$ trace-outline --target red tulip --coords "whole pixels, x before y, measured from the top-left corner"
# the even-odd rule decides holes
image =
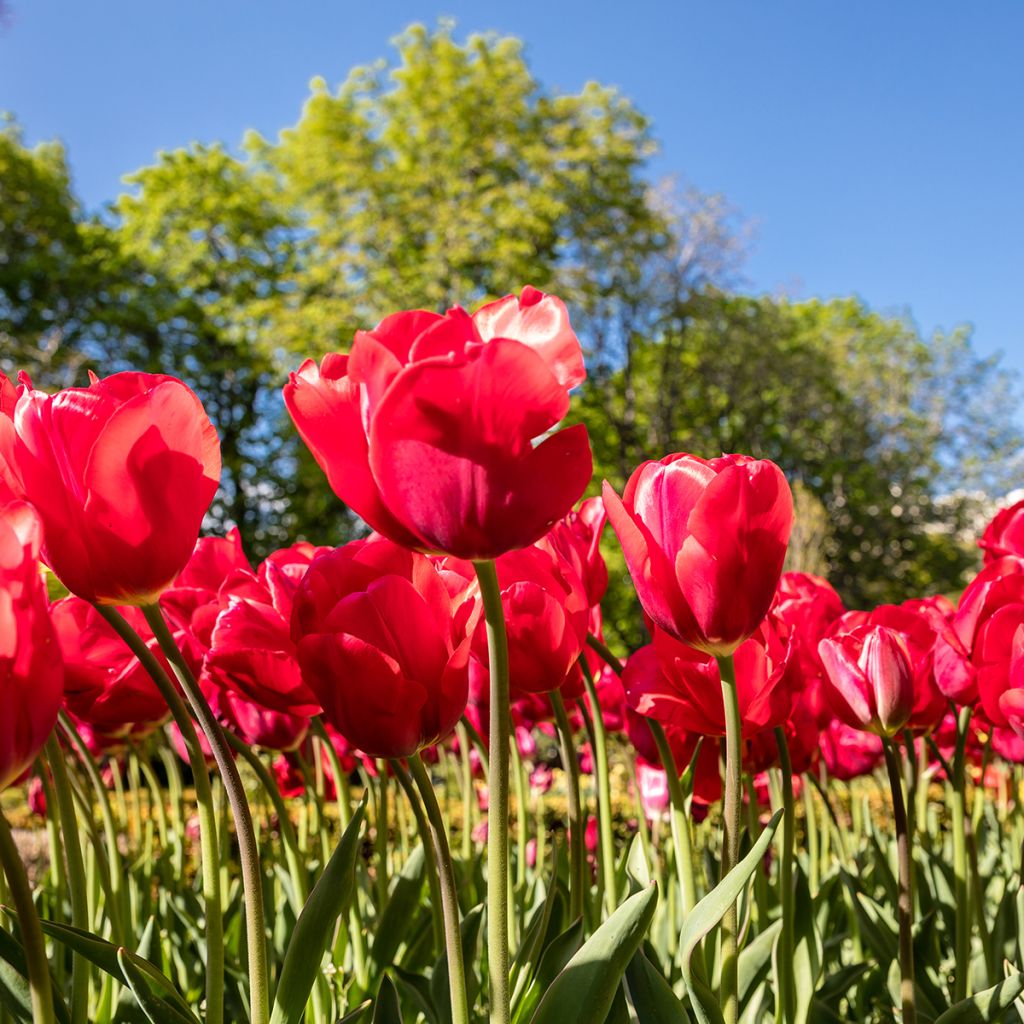
[[[575,690],[581,689],[581,677],[578,662],[586,641],[589,619],[588,599],[583,582],[575,568],[546,539],[531,547],[508,553],[497,559],[496,565],[508,640],[510,686],[513,697],[547,692],[562,688],[568,681]],[[473,639],[474,670],[486,679],[489,664],[485,623],[481,619]],[[447,560],[442,564],[446,570],[459,572],[469,581],[476,577],[470,563]]]
[[[979,543],[984,553],[984,560],[986,565],[1008,555],[1020,557],[1024,557],[1024,501],[1020,501],[999,511],[987,526]]]
[[[655,628],[653,644],[640,649],[628,661],[622,678],[628,704],[641,714],[688,732],[710,736],[725,736],[726,727],[719,669],[715,659],[679,642],[665,632]],[[766,623],[735,651],[737,691],[743,735],[747,740],[764,729],[772,729],[785,721],[790,708],[790,693],[786,678],[789,653],[788,643],[772,625]]]
[[[934,649],[935,682],[949,698],[961,704],[972,704],[980,697],[985,712],[994,725],[1005,727],[1009,724],[999,709],[999,697],[1009,686],[1010,653],[1015,632],[1024,621],[1024,559],[1008,556],[987,564],[964,591],[955,615],[948,624],[937,621],[939,632]]]
[[[916,734],[923,734],[932,730],[941,722],[948,708],[948,700],[936,684],[933,669],[933,653],[937,627],[941,628],[941,618],[936,618],[934,604],[916,600],[903,605],[882,605],[869,612],[847,612],[834,623],[830,632],[834,635],[852,632],[857,626],[884,626],[899,636],[909,657],[913,678],[913,707],[905,726]]]
[[[844,781],[871,774],[882,759],[883,747],[879,736],[849,726],[835,719],[822,730],[819,739],[822,759],[830,775],[837,779]]]
[[[353,745],[374,757],[406,757],[448,735],[465,710],[468,693],[468,663],[476,613],[463,616],[431,561],[379,537],[351,543],[316,558],[300,584],[293,603],[292,630],[303,677],[323,708],[324,717]]]
[[[837,716],[847,725],[885,737],[892,737],[905,726],[914,709],[914,685],[911,661],[904,641],[900,635],[887,627],[861,625],[850,632],[822,640],[818,648],[827,674],[826,693]]]
[[[114,630],[90,603],[78,597],[72,596],[56,602],[50,610],[66,668],[65,701],[69,711],[107,741],[142,736],[154,730],[170,716],[167,704],[149,674]],[[169,676],[171,672],[140,610],[126,606],[118,609],[159,660]]]
[[[519,298],[509,296],[470,315],[457,306],[443,316],[419,310],[392,314],[371,331],[357,333],[349,355],[328,355],[319,366],[308,359],[284,388],[286,407],[336,493],[376,530],[403,546],[470,559],[487,559],[533,543],[572,508],[590,480],[593,465],[586,430],[581,424],[555,433],[536,445],[569,411],[569,391],[584,380],[582,351],[560,300],[527,287]]]
[[[757,629],[772,603],[785,556],[793,515],[792,497],[784,475],[774,463],[731,454],[709,461],[690,455],[678,454],[641,465],[631,476],[621,500],[606,482],[603,497],[610,521],[617,534],[643,608],[660,628],[698,650],[717,655],[730,654]]]
[[[41,542],[41,526],[35,511],[23,502],[12,502],[0,508],[0,793],[17,779],[31,764],[51,733],[60,707],[63,685],[63,670],[59,648],[48,614],[46,590],[39,571],[38,560]]]
[[[294,596],[315,555],[328,549],[317,549],[307,544],[298,544],[273,554],[261,565],[255,578],[235,573],[222,588],[218,597],[222,605],[212,631],[203,670],[211,684],[246,699],[263,708],[306,719],[320,712],[320,703],[302,677],[291,635],[291,620]]]
[[[180,381],[170,376],[125,372],[101,380],[92,375],[88,387],[67,389],[52,396],[36,390],[23,374],[12,413],[9,393],[0,406],[0,489],[10,489],[36,506],[46,531],[42,557],[71,592],[87,600],[110,604],[137,605],[152,603],[188,562],[203,518],[217,489],[221,468],[218,437],[197,396]]]

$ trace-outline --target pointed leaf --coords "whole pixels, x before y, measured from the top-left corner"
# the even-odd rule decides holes
[[[376,1001],[374,1005],[374,1012],[371,1024],[403,1024],[398,993],[390,977],[386,973],[382,978]]]
[[[944,1012],[935,1020],[935,1024],[981,1024],[995,1020],[998,1014],[1012,1005],[1015,999],[1024,992],[1024,973],[1016,973],[996,985],[986,990],[956,1004]]]
[[[425,853],[421,843],[414,850],[405,864],[392,890],[389,900],[376,924],[376,933],[371,949],[371,955],[376,963],[382,967],[391,967],[399,946],[407,936],[409,927],[414,923],[420,904],[420,897],[425,877]]]
[[[332,932],[338,919],[347,909],[354,886],[354,865],[359,852],[359,839],[366,802],[364,795],[335,851],[306,902],[296,923],[286,952],[276,993],[271,1024],[296,1024],[302,1017]]]
[[[644,1024],[688,1024],[689,1018],[681,1002],[665,978],[649,961],[642,950],[637,950],[626,969],[626,981],[629,996],[638,1018]]]
[[[591,1024],[605,1020],[612,1006],[626,966],[642,942],[654,913],[658,897],[657,887],[652,885],[649,889],[627,899],[595,932],[564,968],[545,993],[532,1019],[532,1024]]]
[[[152,1024],[201,1024],[191,1011],[186,1013],[170,1002],[159,997],[151,991],[149,975],[138,967],[134,958],[129,951],[122,948],[118,950],[118,959],[125,981],[131,989],[145,1015]]]
[[[783,810],[778,810],[743,859],[695,906],[684,922],[680,939],[682,969],[693,1007],[701,1024],[717,1024],[721,1019],[721,1012],[707,988],[693,973],[692,958],[699,943],[721,920],[730,906],[736,902],[751,876],[760,864],[783,815]]]

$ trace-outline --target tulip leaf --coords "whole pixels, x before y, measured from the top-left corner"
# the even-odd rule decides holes
[[[0,926],[0,1007],[4,1008],[16,1021],[31,1024],[32,1018],[31,990],[27,975],[28,971],[23,948],[14,936]],[[70,1016],[57,988],[51,979],[55,1016],[59,1024],[69,1024]]]
[[[798,1024],[808,1024],[814,993],[817,989],[823,967],[823,952],[822,943],[816,928],[811,895],[807,877],[798,866],[795,883],[793,924],[795,944],[792,970],[794,982],[795,1006],[795,1019]]]
[[[307,901],[296,923],[286,952],[276,993],[271,1024],[296,1024],[302,1017],[333,929],[340,915],[347,909],[354,887],[354,869],[359,850],[359,840],[366,803],[364,796]]]
[[[377,998],[374,1005],[374,1012],[371,1024],[403,1024],[398,993],[394,983],[388,975],[384,974],[381,980]]]
[[[376,933],[370,952],[375,962],[382,967],[388,967],[393,964],[397,950],[415,917],[420,904],[420,897],[425,878],[426,865],[424,848],[421,843],[413,851],[403,867],[393,888],[389,899],[376,924]]]
[[[177,990],[174,984],[156,965],[132,952],[114,945],[92,934],[68,925],[42,920],[41,925],[44,933],[71,949],[112,977],[129,985],[135,991],[124,970],[124,963],[128,962],[136,976],[145,978],[163,994],[161,1001],[173,1006],[180,1015],[190,1017],[193,1013]]]
[[[649,961],[642,949],[638,949],[629,963],[625,973],[629,996],[639,1020],[646,1024],[688,1024],[689,1018],[682,1003],[665,978]]]
[[[139,964],[146,963],[122,947],[117,954],[120,967],[125,980],[151,1024],[200,1024],[197,1017],[186,1009],[184,1011],[174,1004],[155,995],[150,989],[151,977],[150,973],[140,968]]]
[[[583,946],[584,930],[582,918],[575,921],[568,929],[558,935],[544,948],[534,977],[520,999],[513,1007],[513,1024],[529,1021],[542,996],[573,957]]]
[[[625,969],[642,942],[653,917],[658,898],[657,885],[629,898],[615,910],[565,966],[544,994],[532,1019],[532,1024],[591,1024],[604,1021],[613,1005]]]
[[[356,1024],[364,1018],[367,1012],[373,1005],[372,1000],[366,1000],[355,1009],[340,1019],[336,1024]]]
[[[1015,973],[994,986],[956,1004],[945,1011],[935,1020],[934,1024],[981,1024],[995,1020],[997,1014],[1011,1006],[1016,999],[1024,993],[1024,973]]]
[[[774,815],[746,855],[693,909],[684,922],[680,938],[680,951],[683,974],[694,1010],[701,1024],[717,1024],[722,1018],[721,1012],[707,988],[695,975],[692,968],[693,955],[702,939],[720,922],[730,906],[736,902],[754,872],[761,862],[765,852],[772,840],[784,812],[780,809]]]

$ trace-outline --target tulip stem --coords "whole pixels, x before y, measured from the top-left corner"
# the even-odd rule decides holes
[[[67,869],[68,887],[74,928],[90,932],[87,880],[81,844],[81,835],[73,796],[62,751],[55,733],[51,733],[46,742],[44,749],[53,780]],[[72,959],[72,973],[71,1018],[72,1024],[84,1024],[88,1017],[88,1008],[90,984],[90,967],[88,961],[76,952]]]
[[[555,716],[556,727],[559,734],[561,751],[567,786],[569,843],[570,849],[570,919],[574,921],[584,913],[585,868],[584,847],[585,836],[581,802],[579,767],[569,719],[560,691],[556,689],[549,694]]]
[[[32,1017],[34,1024],[51,1024],[55,1021],[52,984],[44,937],[23,863],[4,814],[0,811],[0,862],[18,917],[22,945],[27,965],[32,1007]]]
[[[725,877],[739,861],[741,819],[742,731],[733,658],[731,654],[716,657],[720,673],[726,733],[726,756],[723,813],[723,841],[721,863],[721,877]],[[721,937],[720,1001],[725,1024],[737,1024],[739,1012],[738,985],[738,904],[733,903],[722,918]]]
[[[216,809],[205,759],[193,721],[172,681],[155,655],[134,629],[113,606],[95,604],[96,609],[134,654],[160,691],[180,732],[186,747],[194,785],[199,818],[202,880],[207,955],[206,968],[206,1024],[224,1024],[224,942],[220,852]]]
[[[400,760],[394,759],[389,762],[383,762],[385,766],[389,763],[408,801],[414,816],[423,847],[434,929],[434,939],[438,951],[447,945],[446,924],[444,901],[437,857],[437,843],[434,836],[432,826],[426,815],[420,798],[417,794],[418,784]]]
[[[448,965],[451,1006],[451,1019],[454,1024],[469,1024],[469,1015],[457,888],[447,833],[431,780],[418,752],[409,759],[411,773],[422,798],[437,861],[444,921],[445,941]]]
[[[684,920],[697,903],[691,838],[685,793],[682,786],[678,769],[668,738],[660,722],[652,718],[646,718],[658,751],[666,776],[671,808],[671,828],[677,871],[681,876],[682,905]]]
[[[949,777],[951,786],[950,799],[951,828],[953,844],[954,899],[955,909],[955,951],[954,1002],[962,1001],[968,994],[968,987],[971,941],[971,919],[968,880],[968,863],[966,837],[966,817],[965,794],[966,774],[965,753],[967,736],[972,710],[969,705],[960,709],[957,721],[956,747]]]
[[[480,586],[485,618],[489,658],[489,731],[487,869],[487,945],[490,1007],[489,1024],[510,1024],[508,912],[508,862],[510,702],[508,643],[499,583],[494,560],[474,562]]]
[[[795,1019],[796,1005],[795,981],[793,972],[794,952],[794,881],[795,808],[791,759],[784,729],[777,726],[774,731],[779,754],[784,812],[781,833],[782,849],[779,878],[781,902],[781,928],[779,942],[778,962],[780,974],[778,1019],[789,1024]],[[813,820],[808,817],[807,826],[809,833],[813,827]]]
[[[606,912],[610,915],[617,906],[617,887],[614,844],[610,774],[607,749],[607,734],[593,674],[584,656],[580,660],[587,694],[591,706],[594,736],[594,760],[598,784],[599,816],[601,859]]]
[[[901,975],[902,1024],[916,1024],[916,1003],[914,973],[914,958],[912,928],[913,906],[910,836],[903,790],[899,755],[892,740],[883,739],[884,753],[892,796],[894,822],[897,840],[897,851],[899,871],[898,915],[899,919],[899,956]]]
[[[144,616],[177,678],[208,742],[218,767],[232,812],[239,849],[246,916],[250,1009],[251,1024],[269,1024],[269,980],[260,857],[251,812],[240,776],[223,731],[167,625],[158,604],[142,607]]]

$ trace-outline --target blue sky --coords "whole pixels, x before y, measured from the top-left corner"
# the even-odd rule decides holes
[[[746,274],[750,288],[802,297],[859,294],[878,310],[910,311],[924,331],[971,321],[980,352],[1003,351],[1009,364],[1024,372],[1024,5],[1016,0],[989,0],[986,4],[815,0],[705,0],[522,0],[518,3],[386,0],[373,4],[348,0],[175,0],[7,0],[6,24],[0,31],[0,106],[19,117],[31,142],[59,136],[69,149],[77,190],[91,208],[117,194],[121,175],[151,161],[155,152],[198,140],[237,143],[250,126],[270,135],[296,120],[314,74],[337,84],[350,67],[389,54],[388,40],[410,22],[453,16],[461,33],[491,29],[523,37],[534,72],[549,88],[575,92],[588,78],[617,85],[651,118],[662,147],[651,172],[677,172],[704,190],[721,191],[758,227]]]

